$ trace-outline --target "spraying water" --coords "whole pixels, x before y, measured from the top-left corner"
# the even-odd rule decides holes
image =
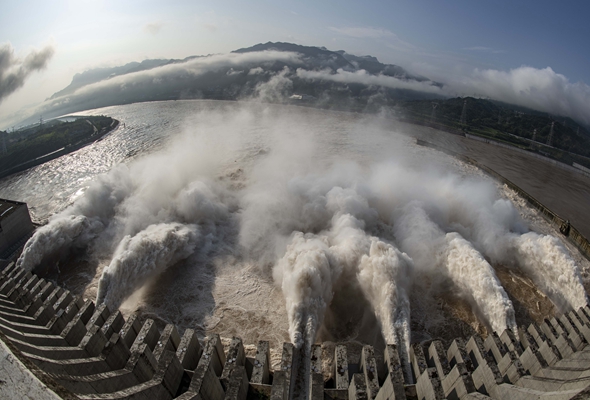
[[[587,304],[587,297],[578,268],[564,247],[555,237],[529,232],[509,201],[476,195],[469,198],[464,192],[458,191],[454,193],[461,206],[461,213],[457,212],[457,221],[454,226],[479,248],[494,262],[500,263],[520,269],[534,281],[538,288],[542,290],[562,312],[572,308],[576,309]]]
[[[274,272],[275,281],[280,284],[286,300],[287,312],[289,320],[289,331],[292,342],[298,349],[307,344],[309,346],[314,343],[318,327],[322,320],[326,308],[332,299],[334,282],[339,278],[341,270],[334,261],[330,262],[331,256],[326,239],[309,235],[304,235],[300,231],[294,235],[283,258],[278,262]]]
[[[114,308],[140,288],[151,285],[141,301],[148,303],[161,291],[174,307],[153,307],[154,312],[180,312],[166,320],[194,321],[189,312],[210,313],[202,322],[203,330],[215,329],[216,324],[231,324],[231,318],[216,315],[231,299],[215,298],[217,291],[198,278],[206,265],[213,279],[220,263],[236,285],[231,301],[267,287],[271,296],[256,298],[268,308],[236,304],[259,317],[284,300],[286,319],[268,322],[287,332],[291,341],[305,352],[321,337],[327,312],[343,319],[346,313],[333,304],[334,296],[352,285],[358,291],[358,304],[367,304],[379,324],[384,341],[397,344],[405,358],[412,338],[409,296],[423,285],[421,276],[439,291],[423,292],[429,297],[446,290],[445,282],[451,282],[483,325],[498,331],[515,326],[514,307],[491,267],[498,262],[521,270],[560,307],[585,305],[586,297],[578,268],[556,238],[531,233],[510,202],[500,198],[496,186],[480,178],[468,178],[454,166],[429,168],[429,161],[439,156],[426,149],[416,149],[374,121],[363,120],[348,131],[325,135],[327,127],[340,126],[342,115],[311,121],[287,113],[276,115],[260,104],[253,109],[211,110],[197,115],[186,131],[170,141],[164,149],[115,168],[98,179],[73,205],[50,219],[28,242],[18,264],[30,270],[50,259],[52,255],[84,248],[97,265],[110,265],[101,273],[98,267],[89,286],[98,285],[97,301]],[[359,330],[353,327],[334,336],[355,339]],[[251,282],[237,283],[247,269]],[[272,297],[273,287],[283,296]],[[239,326],[226,329],[239,334]]]
[[[17,262],[18,265],[27,270],[31,271],[42,262],[44,258],[53,255],[67,255],[71,249],[85,249],[102,232],[115,215],[115,209],[132,190],[133,185],[128,168],[124,165],[120,165],[112,170],[108,175],[102,175],[90,186],[85,195],[77,201],[74,205],[53,217],[51,223],[36,230],[35,234],[26,244]]]
[[[555,237],[529,232],[522,235],[513,237],[511,241],[517,253],[518,264],[535,283],[553,302],[562,313],[572,309],[578,309],[587,305],[587,295],[578,269],[573,261],[564,248]]]
[[[420,273],[438,277],[440,282],[440,270],[450,279],[462,295],[466,297],[475,313],[479,314],[483,319],[494,331],[501,332],[506,329],[516,329],[516,325],[513,306],[491,266],[473,246],[458,233],[452,232],[445,234],[430,218],[418,202],[411,202],[403,208],[401,214],[396,220],[395,228],[396,238],[400,241],[402,248],[414,259],[416,266]]]
[[[410,278],[413,262],[406,254],[402,253],[391,245],[378,240],[372,240],[369,254],[362,257],[359,267],[358,279],[364,294],[371,304],[380,323],[384,340],[389,344],[396,344],[400,350],[401,360],[407,377],[411,376],[409,353],[411,340],[410,329],[410,302],[408,296],[408,292],[410,285]]]
[[[108,267],[104,269],[99,282],[98,291],[96,302],[100,304],[104,303],[112,310],[117,310],[125,299],[145,284],[148,279],[163,273],[168,268],[179,261],[188,257],[194,252],[200,235],[195,225],[186,226],[176,223],[151,225],[134,236],[125,236],[118,246]]]
[[[44,226],[38,229],[33,237],[26,244],[20,257],[16,265],[28,271],[32,271],[36,267],[47,257],[54,254],[69,253],[71,249],[80,248],[84,248],[104,229],[104,225],[99,221],[88,218],[83,215],[74,216],[70,215],[55,220],[51,226]]]

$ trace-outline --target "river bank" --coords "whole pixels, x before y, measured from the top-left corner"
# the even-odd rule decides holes
[[[117,130],[120,124],[119,120],[113,119],[112,123],[108,126],[96,131],[90,136],[81,140],[74,144],[68,145],[59,149],[19,164],[7,169],[0,171],[0,180],[14,174],[42,164],[62,156],[76,151],[80,149],[103,139],[108,134]]]

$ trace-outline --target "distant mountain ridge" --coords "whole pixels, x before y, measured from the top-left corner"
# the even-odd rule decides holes
[[[49,99],[54,99],[66,95],[74,93],[78,89],[84,86],[117,76],[151,69],[174,63],[181,63],[197,57],[195,56],[191,56],[184,59],[147,59],[141,62],[131,62],[122,66],[112,67],[93,68],[80,73],[76,73],[73,78],[71,83],[65,88],[53,94]]]
[[[362,69],[372,74],[380,74],[393,77],[400,79],[409,79],[419,81],[430,81],[425,77],[414,75],[409,73],[401,67],[393,64],[384,64],[378,61],[376,57],[368,55],[364,56],[357,56],[347,53],[343,50],[331,51],[323,47],[304,46],[285,42],[268,42],[263,44],[258,44],[252,47],[235,50],[234,53],[240,53],[269,50],[288,51],[302,54],[307,57],[313,62],[313,58],[321,60],[332,61],[332,65],[335,69],[340,68],[353,71]]]
[[[236,50],[231,53],[246,53],[272,50],[276,51],[297,53],[301,55],[307,69],[315,70],[329,68],[335,71],[341,69],[348,71],[355,71],[364,70],[371,74],[388,76],[404,80],[413,80],[419,82],[427,82],[428,78],[410,73],[399,66],[392,64],[386,64],[379,62],[377,58],[372,56],[357,56],[347,53],[343,50],[331,51],[323,47],[306,46],[283,42],[268,42]],[[152,69],[172,64],[183,63],[202,56],[190,56],[183,59],[147,59],[140,62],[131,62],[122,66],[95,68],[74,75],[71,83],[65,88],[53,94],[49,99],[51,100],[60,97],[73,94],[76,90],[85,86],[119,76]],[[299,66],[286,63],[278,63],[272,70],[278,71],[285,66],[295,69]],[[434,82],[438,87],[443,85]]]

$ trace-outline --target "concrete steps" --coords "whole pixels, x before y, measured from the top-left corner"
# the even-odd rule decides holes
[[[283,346],[280,366],[274,370],[270,364],[269,342],[259,341],[255,357],[247,357],[241,338],[234,337],[225,352],[220,336],[212,334],[201,344],[193,330],[187,329],[181,336],[174,325],[167,325],[160,333],[151,319],[141,322],[135,313],[125,320],[119,311],[112,312],[104,305],[95,306],[92,301],[76,298],[66,291],[11,264],[0,273],[0,330],[7,341],[48,378],[62,386],[70,398],[93,399],[200,399],[204,400],[257,399],[287,400],[292,398],[389,400],[396,399],[565,399],[590,397],[590,308],[586,307],[513,331],[495,332],[486,337],[456,338],[447,349],[440,341],[413,344],[407,361],[401,360],[395,345],[387,345],[383,355],[376,355],[372,346],[364,346],[358,359],[350,356],[346,345],[336,345],[329,367],[322,359],[325,350],[320,343],[303,352],[287,342]]]

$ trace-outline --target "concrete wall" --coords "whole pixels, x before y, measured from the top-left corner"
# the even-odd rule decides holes
[[[590,169],[583,166],[579,164],[574,162],[572,165],[576,168],[577,168],[583,171],[588,175],[586,176],[590,176]]]
[[[0,375],[2,382],[0,385],[0,398],[8,400],[19,400],[25,398],[44,400],[50,400],[59,399],[59,396],[42,383],[11,351],[3,342],[0,342]]]

